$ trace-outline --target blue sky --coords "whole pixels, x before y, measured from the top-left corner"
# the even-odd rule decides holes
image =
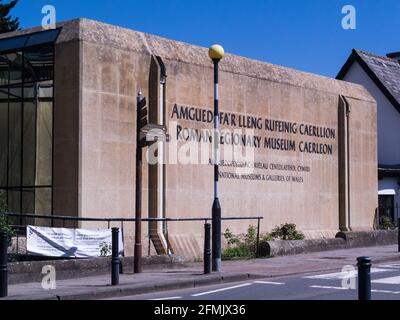
[[[57,22],[79,17],[89,18],[173,39],[207,47],[216,42],[222,44],[227,52],[323,75],[334,77],[350,53],[352,48],[358,48],[378,54],[383,54],[400,50],[399,32],[400,28],[400,0],[277,0],[196,0],[78,0],[20,0],[13,14],[20,17],[23,28],[40,25],[42,19],[41,8],[48,3],[54,5],[57,10]],[[343,16],[342,7],[348,4],[353,5],[357,11],[357,30],[343,30],[341,23]]]

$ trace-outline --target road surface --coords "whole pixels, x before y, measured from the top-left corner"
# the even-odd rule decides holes
[[[162,301],[175,300],[357,300],[358,296],[357,289],[354,289],[357,283],[356,270],[337,270],[337,272],[327,272],[275,278],[270,278],[218,285],[207,286],[195,288],[177,290],[141,295],[116,298],[116,300],[158,300]],[[373,267],[371,271],[372,285],[372,300],[400,300],[400,263],[392,263],[380,264]]]

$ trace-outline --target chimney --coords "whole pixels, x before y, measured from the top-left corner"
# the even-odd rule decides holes
[[[400,52],[394,52],[393,53],[389,53],[388,52],[387,57],[397,60],[400,64]]]

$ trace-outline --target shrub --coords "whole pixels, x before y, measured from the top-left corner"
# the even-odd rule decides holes
[[[112,249],[112,245],[109,243],[105,242],[101,242],[99,246],[100,252],[100,256],[102,257],[106,257],[111,253]]]
[[[229,247],[223,250],[222,255],[222,259],[224,260],[245,259],[251,259],[255,257],[255,253],[251,251],[248,247],[243,244],[233,247]]]
[[[8,209],[6,201],[6,195],[5,191],[1,190],[0,191],[0,213],[4,213],[8,212]]]
[[[229,246],[235,245],[240,243],[240,238],[232,233],[229,228],[225,230],[224,236]]]
[[[227,241],[228,247],[222,251],[222,259],[225,260],[238,259],[242,258],[247,259],[255,258],[256,254],[255,253],[256,249],[257,235],[257,229],[253,226],[249,226],[246,235],[235,235],[228,229],[224,232],[224,236]]]
[[[239,259],[251,259],[256,257],[257,241],[257,228],[250,225],[248,228],[247,233],[243,235],[235,235],[228,229],[225,230],[224,236],[227,242],[228,247],[222,251],[222,260]],[[259,247],[262,248],[265,243],[269,241],[280,240],[301,240],[305,239],[304,234],[296,230],[296,225],[287,223],[276,227],[270,233],[260,234]]]
[[[383,230],[390,230],[395,228],[395,227],[394,223],[393,223],[391,218],[387,216],[382,216],[379,228]]]
[[[274,228],[270,234],[270,237],[275,240],[275,239],[284,240],[304,240],[305,238],[304,234],[296,230],[296,225],[287,223],[286,224],[282,224],[280,227],[278,226]]]
[[[6,202],[6,197],[5,192],[1,190],[0,193],[0,232],[4,232],[6,234],[10,237],[11,237],[15,236],[15,232],[10,226],[8,222],[7,216],[5,214],[8,210]]]

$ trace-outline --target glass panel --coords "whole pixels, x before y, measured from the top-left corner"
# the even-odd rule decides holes
[[[0,55],[0,187],[6,190],[9,210],[14,213],[24,213],[52,215],[52,187],[46,187],[52,185],[52,150],[53,118],[53,89],[54,45],[44,45],[39,48],[28,49],[23,52],[17,52]],[[28,45],[32,45],[55,40],[59,32],[53,30],[32,35],[0,41],[0,49],[13,44],[23,46],[26,40],[31,37]],[[27,224],[51,225],[51,221],[31,218],[27,219],[15,218],[16,224]]]
[[[10,79],[9,83],[12,84],[21,83],[22,81],[22,64],[23,62],[22,53],[12,53],[7,55],[8,63],[9,61],[10,73]]]
[[[21,213],[21,192],[18,190],[9,190],[8,193],[8,208],[9,212],[14,213]]]
[[[8,64],[8,60],[6,56],[1,55],[0,58],[0,86],[4,86],[8,85],[9,69]]]
[[[7,187],[7,158],[8,150],[7,152],[8,146],[8,103],[0,103],[0,187]]]
[[[0,189],[0,213],[7,211],[7,190],[3,189]]]
[[[8,156],[9,160],[9,186],[20,186],[21,182],[21,119],[21,103],[10,103],[9,112],[9,152]]]
[[[42,82],[38,84],[38,94],[39,98],[53,98],[53,81],[51,80],[49,81]]]
[[[6,205],[8,212],[15,213],[19,213],[19,193],[18,193],[11,191],[5,191],[5,194],[3,191],[3,195],[5,195],[5,198],[7,205]],[[10,217],[9,216],[8,221],[10,225],[19,225],[21,220],[17,217]],[[8,204],[7,201],[7,197],[8,199]],[[16,210],[11,210],[14,209]]]
[[[39,49],[28,50],[24,53],[25,61],[25,82],[38,82],[53,78],[53,49],[50,45],[49,47],[43,47]]]
[[[36,188],[35,200],[36,206],[36,214],[39,215],[49,215],[50,217],[52,210],[52,189],[50,188]],[[51,220],[49,219],[35,219],[35,225],[42,226],[51,226]]]
[[[36,173],[36,184],[39,186],[47,186],[52,184],[52,102],[39,102],[37,112],[37,130]]]
[[[22,192],[22,212],[25,214],[34,214],[35,210],[35,189],[33,188],[24,188]],[[34,223],[34,218],[23,218],[22,221],[22,225],[33,225]]]
[[[23,119],[24,123],[23,132],[23,186],[35,186],[35,168],[36,132],[36,104],[29,102],[25,102],[23,109]]]
[[[22,90],[21,86],[13,86],[9,88],[9,98],[10,102],[22,102]]]
[[[17,37],[5,39],[0,40],[0,51],[11,51],[17,49],[19,49],[25,46],[26,41],[28,37],[28,35],[25,35]]]
[[[26,46],[30,46],[52,42],[55,42],[60,32],[60,29],[52,29],[54,30],[50,30],[37,33],[33,34],[30,35],[28,40],[26,44]]]
[[[0,88],[0,103],[8,103],[8,101],[9,91],[7,87],[2,87],[4,88]]]
[[[35,83],[31,84],[25,84],[24,89],[24,101],[35,102],[36,102],[36,97],[37,99],[36,92],[36,88],[37,84]]]

